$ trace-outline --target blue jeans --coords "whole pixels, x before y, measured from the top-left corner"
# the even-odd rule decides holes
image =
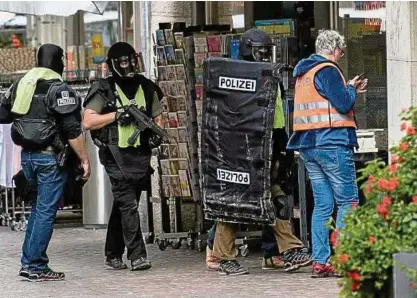
[[[32,201],[32,206],[22,250],[23,250],[21,261],[22,267],[27,268],[30,273],[38,273],[47,269],[49,261],[46,251],[48,247],[53,231],[53,226],[58,208],[59,201],[62,195],[67,176],[65,172],[58,168],[54,154],[22,151],[21,156],[21,164],[26,178],[32,194],[37,194],[36,199]]]
[[[335,203],[338,208],[336,223],[336,228],[339,229],[343,228],[343,219],[345,215],[351,208],[352,203],[357,204],[359,201],[353,150],[347,147],[341,146],[327,146],[300,150],[300,155],[305,164],[312,186],[314,198],[314,209],[312,217],[312,244],[313,260],[321,264],[325,264],[328,260],[331,254],[329,242],[329,230],[327,224],[333,213]]]

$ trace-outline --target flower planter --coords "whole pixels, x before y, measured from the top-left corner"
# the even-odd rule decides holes
[[[394,261],[393,277],[394,297],[397,298],[413,298],[417,297],[417,295],[411,285],[412,285],[410,280],[405,271],[403,267],[405,266],[410,269],[417,269],[417,253],[398,253],[393,255]]]

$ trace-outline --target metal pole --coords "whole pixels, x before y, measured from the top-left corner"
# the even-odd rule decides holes
[[[125,28],[126,30],[126,22],[124,12],[125,11],[124,7],[125,5],[123,1],[119,1],[118,6],[118,21],[119,31],[119,41],[125,41],[126,39]]]
[[[206,1],[205,4],[205,17],[206,25],[218,24],[218,2],[216,1]]]
[[[140,51],[141,47],[141,2],[137,1],[133,1],[133,14],[134,24],[133,22],[134,47],[136,51]]]

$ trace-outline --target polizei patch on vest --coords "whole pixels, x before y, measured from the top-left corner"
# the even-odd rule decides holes
[[[68,91],[62,91],[61,94],[61,98],[58,98],[57,101],[58,106],[76,105],[76,101],[74,97],[70,97],[70,95]]]
[[[256,80],[249,79],[233,78],[220,76],[219,79],[219,88],[224,89],[234,90],[248,92],[255,92],[256,88]]]

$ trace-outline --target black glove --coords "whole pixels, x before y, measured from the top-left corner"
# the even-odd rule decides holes
[[[148,141],[149,147],[150,149],[151,147],[151,149],[159,147],[162,143],[162,139],[159,135],[153,134],[149,137],[149,143]]]
[[[78,164],[74,170],[74,178],[76,182],[79,186],[83,187],[87,181],[87,180],[82,179],[83,177],[84,172],[82,167],[79,165]]]
[[[133,118],[128,111],[124,110],[126,111],[120,112],[116,112],[116,119],[119,125],[121,126],[125,126],[129,125],[133,122]]]

